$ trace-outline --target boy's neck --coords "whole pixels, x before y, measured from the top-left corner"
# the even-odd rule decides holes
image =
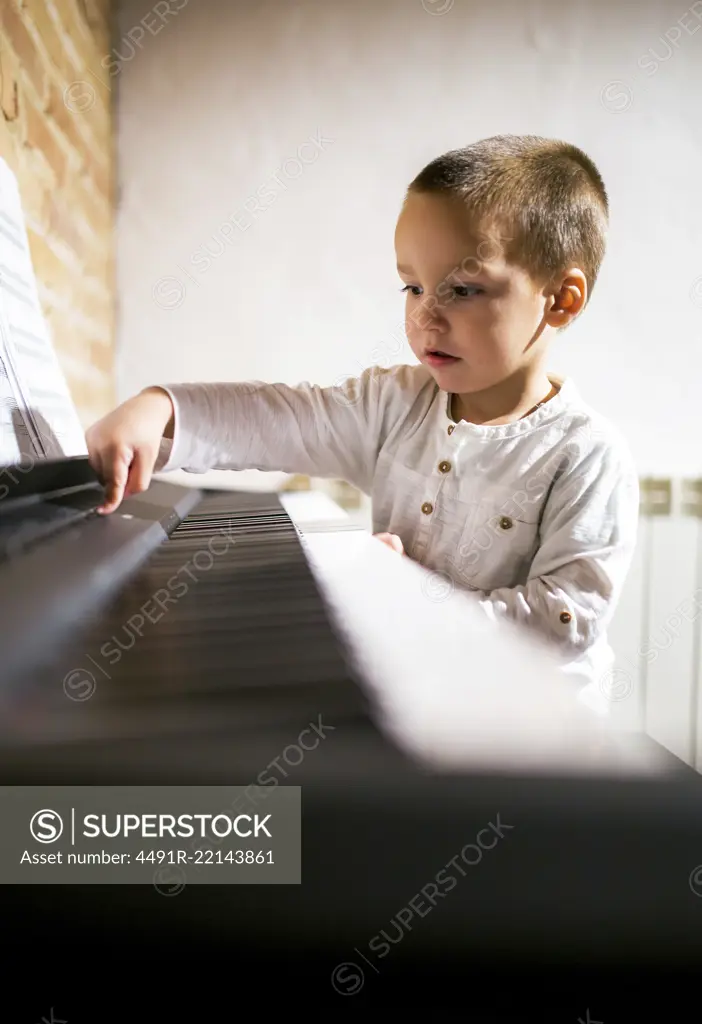
[[[540,405],[554,397],[559,391],[558,385],[553,383],[544,370],[528,378],[511,378],[490,389],[470,394],[453,394],[451,400],[451,415],[457,421],[464,420],[480,425],[501,425],[514,422],[530,414]]]

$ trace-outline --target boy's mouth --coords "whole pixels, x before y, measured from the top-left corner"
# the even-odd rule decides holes
[[[458,357],[450,355],[438,349],[426,350],[424,358],[426,362],[432,366],[445,366],[459,361]]]

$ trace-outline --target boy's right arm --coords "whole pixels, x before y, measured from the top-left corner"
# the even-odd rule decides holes
[[[257,382],[180,384],[146,389],[117,408],[85,432],[90,461],[106,487],[106,500],[100,512],[114,512],[124,497],[147,489],[153,472],[180,469],[196,472],[218,469],[280,471],[344,479],[369,493],[387,410],[385,398],[396,396],[401,406],[406,366],[383,371],[375,367],[339,386],[326,388],[306,383],[295,386]],[[399,370],[400,388],[392,387],[395,371]]]

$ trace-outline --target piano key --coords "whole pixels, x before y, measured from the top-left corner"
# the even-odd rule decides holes
[[[298,719],[325,708],[340,718],[366,716],[366,699],[357,679],[353,679],[300,544],[299,533],[276,494],[206,495],[127,580],[107,603],[101,602],[80,627],[67,649],[5,697],[4,719],[5,741],[21,736],[23,742],[36,742],[60,742],[63,735],[82,743],[98,736],[118,741],[120,736],[153,736],[190,729],[206,731],[221,728],[224,721],[233,732],[278,720]],[[63,683],[82,671],[84,679],[94,679],[94,691],[84,704],[68,700]],[[121,505],[123,515],[144,514],[143,494]],[[168,582],[175,578],[182,592],[169,593]],[[29,700],[35,709],[32,717],[25,714]],[[212,544],[219,537],[225,537],[228,543]],[[153,600],[160,593],[162,606]]]

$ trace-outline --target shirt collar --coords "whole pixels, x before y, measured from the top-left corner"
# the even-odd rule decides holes
[[[485,439],[502,439],[515,437],[531,432],[558,417],[570,406],[577,397],[577,391],[574,383],[570,377],[561,377],[555,374],[548,374],[549,380],[559,387],[558,394],[525,417],[510,423],[498,425],[477,425],[464,420],[455,421],[450,413],[451,393],[444,391],[440,392],[445,423],[444,428],[453,423],[456,431]]]

